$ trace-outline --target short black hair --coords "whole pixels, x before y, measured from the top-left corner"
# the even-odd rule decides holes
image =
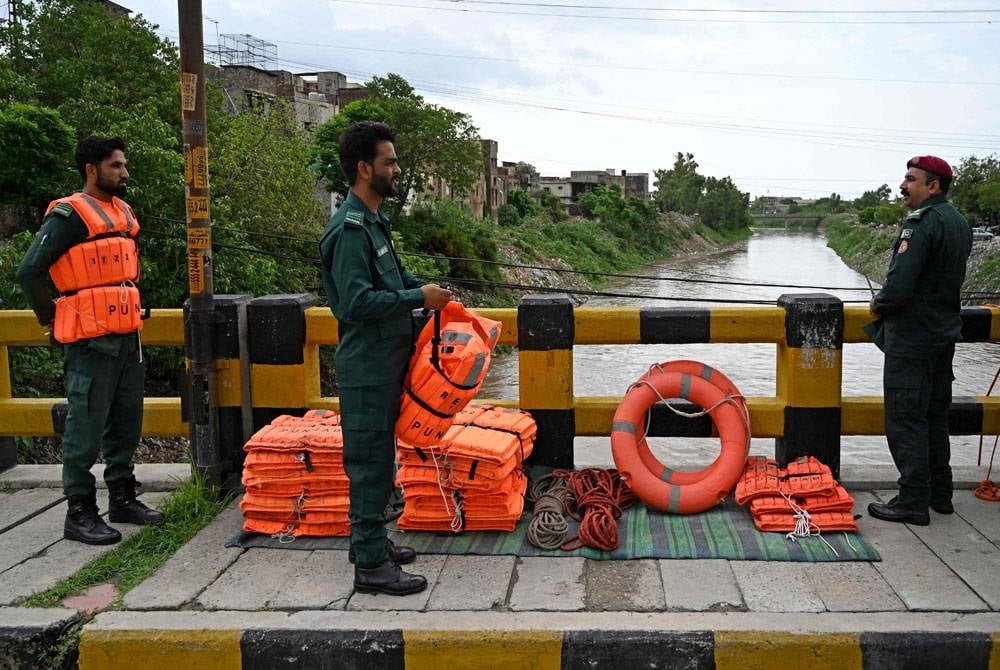
[[[952,180],[951,178],[947,178],[922,168],[921,168],[925,173],[925,183],[929,186],[932,181],[938,180],[942,195],[947,194]]]
[[[115,150],[121,150],[124,154],[126,150],[126,145],[123,139],[119,137],[110,137],[90,136],[83,139],[76,145],[75,152],[76,165],[82,179],[86,182],[86,164],[92,164],[96,166],[110,157]]]
[[[382,141],[395,142],[395,131],[388,125],[382,122],[370,121],[361,121],[352,125],[343,132],[338,140],[338,147],[341,169],[349,185],[353,186],[357,178],[358,171],[357,166],[359,161],[373,163],[377,154],[378,143]]]

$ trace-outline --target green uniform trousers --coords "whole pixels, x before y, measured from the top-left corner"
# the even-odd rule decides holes
[[[134,335],[112,335],[90,340],[82,340],[65,346],[65,382],[69,409],[63,439],[63,492],[68,496],[88,495],[95,490],[95,478],[90,470],[100,454],[105,462],[104,480],[110,483],[133,475],[132,457],[139,441],[142,426],[145,366],[139,359],[138,337]]]
[[[392,491],[394,482],[395,440],[394,428],[400,410],[402,379],[395,383],[360,387],[343,387],[339,388],[344,449],[343,463],[350,482],[350,503],[351,539],[356,555],[356,565],[363,568],[377,567],[388,560],[384,511]]]
[[[954,344],[949,344],[934,358],[905,358],[886,355],[884,369],[885,411],[885,430],[890,451],[899,473],[899,504],[906,508],[925,510],[931,501],[951,501],[953,488],[948,425],[948,416],[952,395]]]

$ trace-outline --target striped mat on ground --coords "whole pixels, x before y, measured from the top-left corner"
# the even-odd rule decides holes
[[[693,515],[670,515],[652,511],[640,504],[626,511],[619,521],[619,548],[611,553],[588,548],[567,552],[556,550],[542,550],[528,543],[525,532],[530,514],[524,515],[513,532],[483,531],[457,535],[414,531],[389,533],[393,541],[411,546],[421,553],[439,554],[545,556],[579,556],[601,560],[620,560],[650,558],[672,559],[711,558],[719,559],[820,562],[841,561],[881,561],[879,553],[861,533],[830,532],[817,536],[788,540],[783,533],[757,531],[748,510],[729,497],[724,504],[706,512]],[[348,548],[348,538],[324,538],[301,537],[285,544],[266,535],[241,533],[230,540],[226,545],[246,548],[259,547],[311,550]],[[570,521],[570,536],[575,534],[577,523]]]

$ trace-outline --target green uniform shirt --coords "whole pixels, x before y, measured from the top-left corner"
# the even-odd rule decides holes
[[[41,324],[46,325],[53,321],[55,314],[55,307],[50,286],[49,269],[70,247],[87,239],[88,229],[71,205],[57,207],[44,219],[42,227],[37,233],[16,274],[16,278],[30,306]]]
[[[924,358],[935,355],[945,346],[959,340],[962,322],[960,292],[972,243],[971,226],[942,194],[926,200],[919,208],[912,211],[901,221],[901,229],[896,239],[885,285],[874,297],[874,310],[882,320],[875,333],[874,341],[886,354],[908,358]]]
[[[372,212],[352,191],[331,219],[320,240],[321,276],[331,310],[338,319],[339,339],[336,355],[339,386],[353,387],[400,382],[409,362],[413,336],[410,310],[424,306],[422,283],[403,267],[393,247],[389,222],[384,216]]]

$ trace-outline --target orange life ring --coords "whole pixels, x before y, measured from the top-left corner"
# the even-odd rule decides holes
[[[698,361],[688,360],[674,360],[653,365],[636,383],[641,383],[647,380],[650,376],[666,372],[673,372],[687,374],[705,379],[721,390],[727,397],[732,398],[744,416],[749,417],[749,412],[744,398],[734,383],[725,375],[718,370]],[[715,463],[696,471],[675,471],[660,462],[652,452],[644,435],[638,441],[639,455],[646,468],[668,483],[686,485],[699,481],[707,475]]]
[[[654,366],[631,387],[615,414],[611,434],[612,451],[616,466],[629,486],[648,506],[661,511],[684,514],[697,513],[714,507],[730,493],[742,474],[749,448],[749,421],[744,398],[728,378],[708,366],[692,361],[677,361]],[[678,472],[664,466],[651,453],[645,439],[645,421],[648,411],[657,401],[670,398],[687,399],[709,411],[721,441],[720,454],[712,464],[696,472]]]

